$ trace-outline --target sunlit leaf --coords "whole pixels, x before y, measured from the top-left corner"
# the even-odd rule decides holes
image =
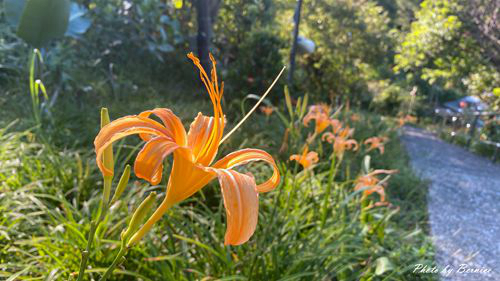
[[[389,259],[386,257],[381,257],[376,260],[376,267],[375,274],[377,275],[381,275],[388,271],[393,270],[394,267],[393,266]]]

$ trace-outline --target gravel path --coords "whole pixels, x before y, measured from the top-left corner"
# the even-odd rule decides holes
[[[402,139],[410,156],[413,168],[422,178],[430,180],[428,199],[428,206],[431,234],[436,252],[436,265],[442,280],[471,280],[500,280],[500,165],[497,165],[462,148],[442,141],[435,136],[423,130],[404,126]],[[465,268],[470,270],[475,269],[483,272],[468,273],[463,272]]]

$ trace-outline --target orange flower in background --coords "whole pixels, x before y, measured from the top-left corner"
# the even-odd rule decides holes
[[[407,116],[401,117],[398,119],[399,127],[401,127],[407,123],[415,123],[417,122],[417,118],[415,116],[409,115],[405,115]]]
[[[328,104],[324,103],[320,103],[318,104],[309,106],[309,111],[307,112],[313,114],[318,113],[322,113],[328,115],[330,114],[331,108]]]
[[[308,125],[311,120],[315,120],[315,133],[318,134],[324,131],[329,126],[330,126],[331,121],[329,115],[331,110],[329,106],[325,104],[320,104],[316,105],[309,106],[309,110],[305,117],[304,115],[303,122],[304,126],[308,127]]]
[[[367,151],[372,151],[370,150],[378,149],[382,155],[384,152],[384,144],[388,139],[385,137],[373,137],[366,139],[364,142],[365,145],[369,145],[369,147]]]
[[[272,156],[264,151],[256,149],[245,149],[236,151],[213,163],[221,141],[225,124],[224,116],[221,105],[223,90],[223,83],[219,86],[214,58],[210,55],[213,66],[210,77],[201,66],[199,59],[191,53],[187,55],[199,69],[200,77],[208,92],[213,106],[214,116],[210,117],[199,114],[191,124],[189,131],[186,133],[181,121],[171,110],[164,108],[158,108],[133,115],[120,118],[103,127],[94,141],[97,164],[104,175],[112,175],[113,171],[106,168],[102,162],[103,151],[114,142],[129,135],[137,134],[146,143],[135,159],[134,171],[138,177],[146,180],[155,186],[162,180],[163,161],[169,154],[173,154],[173,163],[167,186],[166,196],[163,201],[141,229],[134,234],[128,242],[129,246],[134,244],[142,238],[171,206],[184,200],[191,196],[217,177],[220,183],[227,216],[227,227],[225,237],[225,244],[238,245],[246,242],[253,234],[257,225],[258,213],[258,193],[271,191],[279,184],[280,176],[278,169]],[[234,167],[246,164],[253,161],[265,161],[273,167],[273,175],[264,183],[257,185],[253,176],[236,172]],[[161,123],[149,117],[153,114],[159,119]]]
[[[385,182],[381,183],[379,179],[375,175],[384,174],[389,175],[398,172],[397,170],[385,170],[379,169],[365,175],[361,176],[356,179],[356,184],[354,188],[355,191],[366,188],[363,192],[363,198],[365,198],[371,194],[375,193],[379,194],[380,198],[380,203],[385,203],[385,188],[386,184]]]
[[[336,120],[332,120],[332,132],[327,132],[323,134],[322,139],[323,141],[327,140],[331,144],[337,137],[345,139],[351,137],[354,132],[354,128],[351,129],[348,125],[344,128],[342,128],[342,125],[338,120],[334,119]]]
[[[349,126],[344,127],[346,128],[340,129],[338,131],[338,136],[342,138],[348,138],[352,136],[354,132],[354,128],[350,128]]]
[[[330,124],[332,128],[332,131],[335,135],[336,134],[340,131],[342,127],[342,123],[337,119],[331,119],[330,122]]]
[[[360,120],[360,116],[357,114],[352,114],[350,117],[351,121],[356,122]]]
[[[265,114],[268,118],[273,113],[274,109],[272,106],[260,106],[259,108],[261,112]]]
[[[317,153],[313,151],[309,152],[307,144],[303,150],[302,154],[300,155],[295,154],[290,156],[290,160],[292,160],[296,161],[306,169],[310,168],[311,166],[319,161],[318,155]]]
[[[354,139],[349,139],[352,135],[355,129],[350,129],[348,125],[344,128],[338,128],[336,131],[324,133],[321,139],[333,144],[334,152],[338,157],[342,157],[346,150],[352,150],[356,151],[358,148],[358,142]]]
[[[401,118],[398,118],[398,127],[400,127],[404,126],[406,122],[403,117],[399,117]]]
[[[334,143],[334,152],[339,156],[343,155],[346,149],[347,150],[352,150],[356,151],[358,148],[358,144],[356,140],[352,139],[346,139],[338,137],[336,137]]]
[[[333,147],[334,151],[335,154],[340,157],[343,156],[343,155],[346,150],[352,150],[356,151],[358,148],[358,144],[356,140],[352,139],[348,139],[337,136],[332,136],[334,137],[327,137],[326,139],[329,143],[333,143]]]

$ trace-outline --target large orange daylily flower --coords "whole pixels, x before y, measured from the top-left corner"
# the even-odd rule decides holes
[[[98,166],[104,175],[110,175],[114,173],[102,164],[102,156],[105,149],[114,142],[129,135],[137,134],[146,143],[137,156],[134,167],[135,174],[140,178],[144,179],[154,185],[160,183],[162,178],[163,162],[168,155],[173,153],[173,163],[167,186],[166,195],[163,201],[144,225],[129,241],[128,245],[132,245],[141,239],[171,206],[182,201],[191,196],[217,177],[220,183],[227,216],[227,227],[225,237],[225,244],[238,245],[246,242],[253,234],[257,225],[258,213],[258,198],[260,192],[267,192],[275,188],[279,184],[280,176],[278,169],[272,156],[264,151],[256,149],[245,149],[233,152],[213,164],[221,141],[225,124],[221,103],[223,92],[223,83],[219,86],[214,58],[210,55],[213,68],[209,77],[201,65],[199,59],[191,53],[187,55],[199,69],[200,77],[208,92],[213,105],[214,116],[210,117],[199,114],[192,123],[187,134],[180,120],[171,110],[164,108],[158,108],[135,115],[119,118],[101,129],[94,142]],[[257,185],[253,176],[236,172],[233,168],[254,161],[265,161],[273,167],[273,175],[266,182]],[[162,123],[149,117],[154,114]]]
[[[365,175],[363,175],[357,178],[355,187],[354,188],[355,191],[359,190],[363,188],[367,188],[363,192],[363,198],[365,198],[371,194],[375,193],[379,194],[380,198],[379,202],[383,204],[386,202],[385,193],[385,187],[386,183],[381,183],[380,180],[375,176],[381,174],[385,174],[389,175],[398,172],[397,170],[389,170],[377,169]]]
[[[302,154],[301,155],[295,154],[290,156],[290,160],[292,160],[296,161],[306,169],[310,168],[311,166],[319,161],[319,158],[317,153],[313,151],[309,152],[308,146],[306,145],[303,150]]]
[[[311,120],[315,120],[315,134],[319,134],[325,130],[331,123],[330,117],[329,115],[331,110],[329,106],[325,104],[321,104],[317,105],[313,105],[309,107],[309,111],[303,119],[303,123],[306,128]]]
[[[380,154],[384,154],[384,144],[388,139],[385,137],[371,137],[367,139],[364,142],[365,145],[369,145],[369,147],[367,151],[372,151],[370,150],[378,149],[380,152]]]

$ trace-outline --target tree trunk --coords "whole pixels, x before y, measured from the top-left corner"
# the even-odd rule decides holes
[[[198,55],[200,59],[202,65],[208,72],[210,68],[209,51],[209,47],[211,35],[211,24],[209,4],[209,0],[197,0],[197,18],[198,28],[197,43]]]
[[[293,80],[293,75],[295,67],[295,60],[297,45],[299,30],[299,29],[301,10],[303,0],[298,0],[296,8],[294,17],[295,25],[293,36],[293,40],[291,52],[290,57],[290,67],[288,79],[289,84],[292,84]]]

